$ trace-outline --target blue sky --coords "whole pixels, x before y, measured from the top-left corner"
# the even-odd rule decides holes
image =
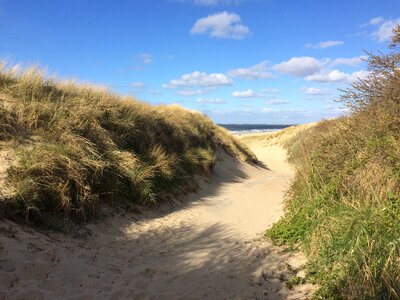
[[[337,89],[346,87],[355,79],[367,75],[363,60],[364,51],[385,51],[392,27],[400,23],[400,1],[342,0],[329,1],[313,0],[194,0],[103,1],[52,0],[0,0],[0,56],[12,64],[37,64],[48,69],[50,74],[109,86],[111,90],[155,104],[177,104],[203,112],[219,123],[248,123],[291,124],[308,122],[339,115],[346,111],[333,101],[340,93]]]

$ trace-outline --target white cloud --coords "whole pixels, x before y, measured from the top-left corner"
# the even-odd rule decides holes
[[[247,68],[241,68],[235,69],[228,71],[228,75],[232,77],[236,77],[243,78],[249,80],[253,80],[261,78],[270,78],[274,76],[269,72],[267,72],[268,63],[267,61],[263,61],[258,64]]]
[[[364,80],[370,75],[370,73],[369,71],[361,70],[359,71],[353,72],[350,76],[350,80],[348,81],[353,82],[359,80],[359,79]]]
[[[303,87],[299,90],[302,92],[307,95],[317,96],[318,95],[327,95],[331,94],[331,90],[325,88],[309,87]]]
[[[148,53],[143,53],[139,55],[139,59],[141,60],[143,64],[151,64],[153,62],[153,58],[152,54]]]
[[[249,90],[241,91],[234,91],[231,95],[237,98],[251,98],[258,97],[258,95],[251,89],[247,89]]]
[[[165,88],[191,87],[198,86],[208,87],[212,87],[226,85],[232,85],[232,80],[223,73],[214,73],[208,74],[204,72],[195,71],[195,72],[187,74],[182,75],[180,78],[171,80],[168,84],[161,85]]]
[[[331,71],[325,71],[310,75],[306,77],[306,80],[320,82],[326,82],[324,83],[331,82],[348,82],[348,74],[345,73],[338,70],[333,70]]]
[[[350,112],[350,108],[349,107],[345,107],[331,104],[327,105],[326,104],[325,109],[326,111],[337,115],[341,115],[346,114]]]
[[[269,113],[276,112],[276,109],[271,108],[267,107],[265,107],[261,109],[261,112],[264,113]]]
[[[357,71],[350,74],[337,70],[333,70],[331,71],[324,71],[314,74],[310,75],[305,78],[306,80],[311,81],[327,83],[351,83],[357,80],[358,79],[364,79],[369,75],[368,71]]]
[[[318,60],[313,57],[303,56],[305,57],[294,57],[288,60],[274,66],[273,69],[279,72],[296,76],[306,76],[314,74],[321,70],[323,64]]]
[[[263,93],[272,94],[279,93],[280,91],[279,89],[273,88],[263,88],[265,89],[261,89],[262,94]]]
[[[202,95],[207,93],[207,91],[198,89],[197,90],[193,90],[183,89],[185,90],[181,90],[177,91],[177,94],[183,96],[189,96],[187,97],[193,96],[197,96]]]
[[[157,90],[148,90],[147,92],[152,95],[161,95],[161,92]]]
[[[376,17],[372,19],[366,24],[364,25],[378,25],[384,22],[384,18],[380,16],[381,17]]]
[[[386,42],[390,40],[393,34],[393,30],[396,26],[400,24],[400,18],[394,19],[387,19],[387,20],[381,17],[378,17],[371,19],[366,25],[374,26],[377,27],[376,30],[371,33],[371,36],[380,42]]]
[[[249,28],[241,23],[241,17],[237,14],[224,11],[224,12],[219,13],[207,16],[196,21],[191,30],[191,34],[208,34],[212,37],[216,38],[229,39],[240,39],[244,38],[250,34]]]
[[[279,72],[295,76],[302,77],[309,81],[323,82],[328,83],[349,83],[355,80],[354,76],[362,74],[363,77],[366,73],[364,71],[360,72],[356,72],[348,74],[334,68],[335,66],[344,65],[353,67],[363,62],[368,57],[363,55],[362,56],[347,58],[340,58],[332,59],[328,58],[320,59],[319,60],[313,57],[295,57],[274,66],[273,69]]]
[[[199,103],[218,104],[222,104],[226,102],[225,101],[221,99],[217,98],[200,98],[195,101]]]
[[[280,105],[287,104],[290,102],[288,101],[283,99],[279,99],[273,98],[271,100],[270,98],[267,102],[268,104],[273,105]]]
[[[334,59],[331,63],[332,66],[338,65],[342,65],[355,66],[361,63],[369,57],[365,55],[360,56],[351,58],[338,58]]]
[[[133,82],[128,85],[131,87],[137,89],[141,89],[145,87],[145,84],[141,82]]]
[[[345,43],[342,41],[325,41],[315,44],[308,44],[307,43],[306,48],[319,49],[324,49],[340,45],[342,45]]]

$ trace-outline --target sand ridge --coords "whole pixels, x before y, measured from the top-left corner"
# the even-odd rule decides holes
[[[78,238],[52,233],[42,233],[3,220],[0,224],[0,299],[301,299],[305,299],[314,288],[310,285],[304,285],[290,290],[284,287],[284,278],[290,276],[287,264],[296,269],[305,262],[304,257],[286,253],[263,238],[263,231],[282,215],[282,197],[294,172],[285,161],[285,151],[277,146],[265,146],[255,143],[250,145],[262,162],[260,166],[241,163],[220,152],[212,179],[197,193],[189,195],[180,205],[165,205],[159,209],[147,212],[141,215],[134,214],[116,215],[86,226],[87,236]]]

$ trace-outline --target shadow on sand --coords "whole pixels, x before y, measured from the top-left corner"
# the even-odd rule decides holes
[[[38,295],[37,299],[54,299],[59,298],[82,299],[287,299],[287,292],[281,279],[285,276],[284,263],[289,256],[260,238],[255,240],[245,240],[230,228],[222,224],[199,223],[196,219],[196,205],[200,205],[204,199],[218,195],[220,189],[229,184],[247,179],[246,170],[248,166],[221,154],[224,163],[217,164],[214,171],[215,175],[207,187],[196,194],[189,195],[177,205],[166,205],[141,215],[129,214],[110,217],[87,226],[91,233],[83,239],[76,239],[60,234],[44,234],[23,228],[8,221],[7,226],[15,227],[14,235],[4,235],[0,229],[2,259],[0,263],[0,277],[4,279],[0,286],[6,298],[15,299],[24,295]],[[258,166],[263,169],[268,167]]]

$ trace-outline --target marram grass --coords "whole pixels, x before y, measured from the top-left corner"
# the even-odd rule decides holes
[[[29,221],[43,223],[52,218],[76,220],[84,220],[97,214],[101,203],[129,206],[140,205],[152,205],[183,193],[195,186],[194,175],[208,175],[215,162],[216,150],[221,149],[243,160],[256,160],[254,154],[225,130],[217,126],[209,119],[200,113],[183,109],[178,106],[152,106],[128,97],[119,96],[101,87],[47,78],[42,71],[34,68],[27,69],[7,68],[3,65],[0,69],[0,146],[5,151],[14,151],[17,155],[17,162],[8,170],[7,184],[13,192],[9,198],[0,200],[1,208],[8,217],[22,216]],[[5,145],[13,145],[8,150]]]

